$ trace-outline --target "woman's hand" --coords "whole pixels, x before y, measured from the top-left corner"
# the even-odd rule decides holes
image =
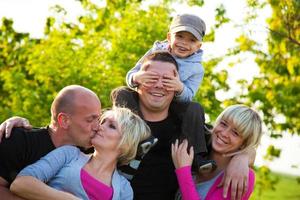
[[[172,159],[176,169],[187,166],[191,166],[193,161],[194,153],[193,147],[191,146],[188,152],[188,149],[187,151],[188,145],[188,141],[185,139],[180,145],[177,139],[175,143],[176,144],[172,144],[171,149]]]

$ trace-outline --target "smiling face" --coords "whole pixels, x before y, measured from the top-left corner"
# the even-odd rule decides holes
[[[238,132],[236,128],[233,124],[232,122],[228,121],[222,119],[215,127],[213,130],[212,137],[212,146],[214,151],[217,152],[221,154],[227,154],[237,152],[242,145],[243,144],[243,140],[242,135]]]
[[[140,108],[144,116],[154,113],[159,113],[163,114],[167,116],[169,107],[171,102],[175,95],[174,91],[167,91],[165,87],[163,85],[162,80],[164,75],[174,76],[174,75],[176,68],[174,64],[168,62],[156,61],[149,60],[143,64],[142,69],[144,68],[144,70],[154,72],[158,74],[159,78],[151,87],[147,87],[139,86],[138,89]]]
[[[181,32],[172,33],[168,33],[167,38],[169,43],[171,47],[171,53],[175,55],[180,58],[184,58],[189,56],[191,55],[200,49],[201,45],[201,42],[198,40],[196,38],[193,34],[190,33],[185,31],[181,31]]]
[[[120,127],[115,118],[113,111],[108,111],[101,117],[99,129],[98,131],[92,139],[91,142],[93,146],[97,149],[107,150],[110,151],[114,151],[118,150],[118,146],[120,142],[121,138],[121,131]]]

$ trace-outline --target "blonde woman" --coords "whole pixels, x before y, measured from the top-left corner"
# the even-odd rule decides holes
[[[244,105],[233,105],[226,108],[218,117],[214,127],[212,130],[212,138],[211,145],[212,149],[209,156],[211,160],[215,160],[217,164],[217,168],[215,171],[205,174],[197,174],[194,181],[191,172],[191,166],[193,159],[193,149],[192,147],[187,151],[188,144],[186,140],[179,144],[177,140],[172,146],[172,158],[176,169],[176,173],[181,195],[177,196],[177,199],[190,200],[209,199],[231,199],[230,194],[225,198],[223,196],[223,189],[218,186],[222,179],[224,170],[227,166],[232,156],[256,147],[259,144],[262,133],[262,121],[256,111]],[[244,183],[247,189],[247,191],[241,199],[249,199],[254,187],[255,177],[254,171],[250,168],[249,173],[249,178],[248,183]]]
[[[101,117],[99,131],[92,137],[91,142],[96,151],[91,155],[83,154],[77,147],[71,146],[64,146],[56,149],[35,163],[23,169],[12,184],[10,188],[13,192],[22,197],[28,199],[81,199],[124,200],[133,199],[133,192],[129,182],[117,172],[116,167],[120,165],[128,164],[136,155],[138,143],[150,136],[150,130],[143,120],[128,109],[115,107],[111,110],[104,113]]]

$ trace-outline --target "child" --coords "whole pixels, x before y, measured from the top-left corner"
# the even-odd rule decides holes
[[[169,90],[172,90],[176,92],[176,100],[183,102],[187,102],[192,101],[192,99],[195,95],[202,81],[204,73],[204,70],[201,64],[203,51],[200,48],[202,44],[202,39],[205,34],[206,27],[204,21],[195,15],[183,14],[185,15],[179,15],[174,18],[170,26],[170,31],[167,35],[167,40],[160,42],[155,42],[153,46],[138,62],[135,67],[128,72],[126,78],[127,84],[130,88],[134,88],[139,84],[145,84],[143,85],[151,84],[156,78],[155,74],[149,73],[151,72],[140,71],[141,64],[145,56],[148,55],[154,51],[161,50],[169,51],[173,55],[177,62],[179,67],[179,77],[174,78],[170,77],[166,77],[165,83]]]
[[[160,42],[155,42],[153,46],[138,62],[134,68],[133,68],[127,73],[126,80],[128,86],[133,89],[139,85],[146,87],[156,82],[158,78],[155,73],[148,71],[144,71],[140,70],[143,61],[146,56],[156,51],[169,51],[178,63],[178,73],[174,72],[176,77],[170,76],[164,76],[163,81],[163,85],[168,91],[172,91],[176,92],[175,99],[171,105],[170,110],[177,115],[182,124],[182,133],[194,147],[195,151],[194,167],[198,170],[199,168],[203,170],[211,170],[215,168],[215,161],[207,161],[203,159],[207,153],[204,125],[204,112],[200,105],[191,102],[197,91],[202,81],[204,73],[204,70],[201,64],[202,56],[203,52],[200,48],[202,44],[202,38],[204,37],[206,28],[204,21],[195,15],[185,14],[174,17],[170,26],[170,30],[167,35],[167,40]],[[130,92],[124,93],[128,108],[138,111],[138,106],[136,100],[130,96]]]

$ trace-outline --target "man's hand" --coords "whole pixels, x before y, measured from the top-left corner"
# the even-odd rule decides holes
[[[189,153],[187,150],[188,146],[188,144],[187,140],[184,140],[179,146],[178,141],[177,139],[174,145],[173,143],[171,147],[171,152],[174,165],[176,169],[186,166],[191,166],[193,161],[194,154],[193,147],[190,147]]]
[[[155,83],[159,78],[158,74],[154,72],[150,71],[145,71],[141,70],[139,71],[133,75],[133,82],[139,85],[143,85],[145,87],[149,87]]]
[[[22,127],[27,129],[31,129],[32,127],[27,119],[21,117],[15,116],[17,117],[12,117],[3,122],[0,126],[0,143],[2,138],[5,134],[6,139],[7,138],[10,136],[12,128],[15,127]]]
[[[163,84],[166,88],[168,91],[172,91],[176,92],[180,94],[182,93],[183,89],[184,86],[179,77],[179,76],[178,72],[174,70],[174,76],[172,76],[164,75],[163,80]]]
[[[250,155],[242,153],[244,154],[235,155],[231,160],[224,172],[224,176],[221,182],[218,186],[220,187],[223,186],[223,197],[226,198],[228,193],[229,188],[231,185],[231,200],[241,200],[242,196],[247,192],[248,185],[249,165],[249,156]]]

